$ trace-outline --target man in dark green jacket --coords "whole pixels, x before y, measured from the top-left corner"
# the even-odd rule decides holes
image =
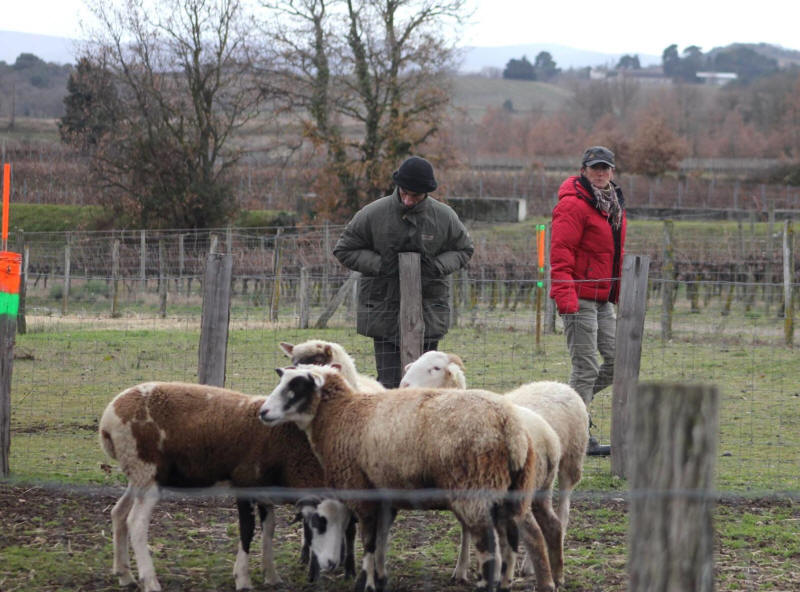
[[[357,319],[357,333],[373,338],[379,382],[387,388],[397,388],[402,377],[400,354],[399,316],[400,296],[398,254],[402,252],[419,252],[421,261],[423,318],[425,326],[423,349],[427,351],[437,348],[439,339],[445,335],[449,327],[449,286],[446,276],[465,266],[473,254],[473,243],[465,227],[450,207],[428,196],[437,186],[432,165],[425,159],[414,156],[403,162],[393,176],[396,187],[393,193],[367,205],[357,212],[334,247],[334,255],[344,266],[361,273]]]

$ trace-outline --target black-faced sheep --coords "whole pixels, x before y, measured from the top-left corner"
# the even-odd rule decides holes
[[[339,343],[313,339],[295,345],[281,341],[279,346],[286,356],[291,359],[292,365],[305,364],[323,365],[330,364],[338,364],[341,368],[341,373],[354,389],[363,392],[384,391],[383,385],[375,379],[357,372],[354,360]]]
[[[296,502],[297,513],[294,521],[302,521],[304,532],[304,543],[302,561],[309,563],[309,581],[314,581],[318,578],[320,571],[332,571],[342,563],[346,563],[346,573],[355,574],[353,545],[356,526],[356,519],[353,513],[339,501],[311,496],[302,498]]]
[[[117,395],[106,407],[99,424],[100,444],[108,456],[117,461],[128,480],[127,488],[112,510],[113,542],[114,551],[113,570],[123,586],[136,582],[130,570],[129,539],[136,558],[141,588],[146,592],[161,590],[147,545],[151,513],[158,500],[160,487],[206,487],[226,482],[236,488],[261,487],[317,488],[323,485],[322,470],[303,433],[292,425],[266,427],[259,419],[259,410],[265,399],[210,386],[181,383],[151,382],[130,388]],[[274,513],[268,499],[237,498],[240,523],[240,544],[234,568],[236,590],[252,588],[248,566],[248,551],[254,528],[253,503],[258,503],[262,512],[262,563],[265,583],[274,584],[280,581],[274,567],[272,552],[272,535],[274,528]]]
[[[391,509],[410,507],[409,497],[391,494],[391,490],[427,490],[437,496],[416,499],[413,508],[450,509],[467,529],[477,549],[480,563],[479,589],[493,591],[498,577],[502,588],[509,588],[515,556],[515,543],[519,534],[530,555],[541,560],[537,567],[537,591],[555,590],[541,529],[529,510],[535,487],[537,459],[531,439],[511,405],[497,395],[480,390],[403,389],[390,391],[383,397],[355,391],[334,367],[306,365],[295,368],[278,369],[281,380],[261,407],[260,417],[268,426],[292,421],[305,432],[325,471],[327,486],[348,490],[382,490],[383,500],[359,497],[346,500],[359,518],[364,555],[356,590],[374,591],[383,589],[386,581],[385,554],[392,517]]]
[[[511,402],[536,412],[550,424],[558,435],[561,445],[561,459],[558,469],[558,481],[559,493],[556,511],[565,537],[568,524],[571,493],[582,478],[583,466],[588,439],[589,416],[584,402],[574,389],[567,384],[550,381],[539,381],[525,384],[505,394]],[[428,351],[406,367],[401,386],[407,386],[466,389],[466,380],[463,372],[464,366],[462,360],[457,356],[438,351]]]

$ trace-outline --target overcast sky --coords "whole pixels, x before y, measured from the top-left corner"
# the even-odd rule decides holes
[[[536,43],[547,43],[608,53],[635,53],[660,55],[664,48],[675,43],[681,51],[688,45],[699,45],[704,52],[735,42],[765,42],[800,51],[800,34],[797,29],[800,18],[800,2],[796,0],[766,0],[745,4],[712,0],[619,0],[607,2],[576,0],[469,0],[477,9],[470,25],[466,29],[458,45],[497,46]],[[83,0],[5,0],[0,15],[0,29],[69,37],[79,37],[81,14],[86,15]]]

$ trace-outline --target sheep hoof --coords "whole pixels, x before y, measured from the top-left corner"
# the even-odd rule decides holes
[[[354,588],[354,592],[365,592],[366,581],[367,577],[366,571],[362,569],[355,583]]]
[[[376,592],[384,592],[384,589],[385,591],[387,585],[387,581],[388,581],[386,576],[382,577],[378,577],[376,583],[376,588],[377,586]]]

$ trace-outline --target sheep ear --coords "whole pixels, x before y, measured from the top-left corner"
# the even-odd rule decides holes
[[[294,347],[293,344],[292,344],[285,342],[280,342],[279,344],[279,348],[283,351],[286,356],[291,358],[292,356],[293,351]]]
[[[406,364],[404,368],[404,372],[408,372],[409,368],[412,366],[413,362],[411,363]]]
[[[324,376],[321,375],[316,373],[309,373],[309,374],[317,388],[321,388],[324,384],[325,380],[324,381]]]
[[[331,359],[333,358],[332,349],[330,345],[325,345],[323,349],[323,352],[326,357],[326,358]]]
[[[336,369],[336,370],[341,372],[342,368],[342,364],[338,363],[335,362],[330,364],[331,367]]]
[[[448,354],[448,358],[452,364],[453,363],[454,363],[462,369],[466,369],[462,360],[458,355],[454,354]]]
[[[275,370],[278,376],[281,377],[283,376],[284,372],[282,368],[275,368]]]

